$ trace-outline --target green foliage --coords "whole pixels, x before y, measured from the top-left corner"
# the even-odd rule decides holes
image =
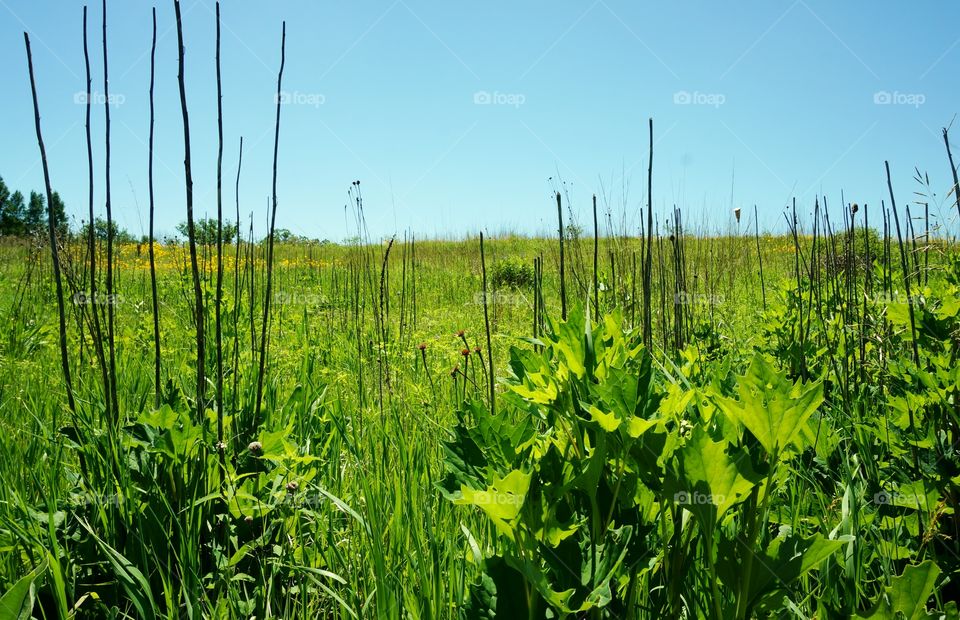
[[[32,616],[36,595],[36,582],[44,576],[47,570],[47,564],[45,560],[32,571],[22,578],[0,598],[0,620],[29,620]]]
[[[776,463],[784,450],[796,442],[808,419],[823,401],[823,388],[820,382],[810,385],[791,384],[787,379],[785,371],[778,372],[763,356],[755,355],[745,376],[738,378],[737,400],[720,396],[716,397],[716,403],[725,414],[748,429]],[[798,445],[799,450],[805,445]]]
[[[621,317],[609,314],[598,326],[587,325],[582,314],[576,311],[566,323],[554,324],[539,355],[515,347],[511,352],[511,381],[495,416],[480,401],[467,402],[458,414],[460,422],[445,447],[447,474],[440,488],[453,503],[478,507],[496,528],[498,543],[484,562],[487,569],[472,588],[467,606],[476,617],[493,617],[506,596],[529,617],[540,617],[547,608],[558,616],[600,612],[617,616],[629,609],[639,592],[651,592],[650,606],[669,615],[743,618],[780,609],[794,582],[806,577],[808,587],[823,587],[816,576],[851,538],[814,532],[805,538],[785,527],[777,537],[767,537],[772,515],[771,496],[784,493],[793,474],[781,465],[788,448],[802,450],[807,421],[823,401],[821,382],[793,383],[758,354],[734,390],[738,400],[709,389],[683,388],[654,367],[637,331],[624,328]],[[514,590],[501,591],[508,581],[504,573],[525,584],[525,599]],[[699,553],[706,561],[693,566],[689,560]]]
[[[195,234],[195,240],[197,244],[209,246],[216,245],[218,224],[216,218],[202,218],[194,222]],[[238,231],[238,227],[236,222],[224,221],[222,225],[222,242],[225,244],[233,243],[236,238]],[[185,220],[177,225],[177,230],[183,238],[188,238],[188,224]]]
[[[106,219],[98,217],[94,221],[94,231],[95,239],[101,243],[105,243],[108,239],[109,232],[112,229],[114,243],[121,244],[134,243],[136,240],[132,234],[125,229],[121,229],[115,221],[111,221],[109,227]],[[80,234],[81,239],[85,240],[89,237],[90,229],[89,224],[84,224],[81,229]]]
[[[20,236],[25,234],[24,218],[26,209],[24,196],[20,191],[16,191],[0,203],[0,234],[7,236]]]
[[[531,265],[517,258],[509,258],[496,262],[493,266],[491,272],[491,282],[494,289],[509,288],[524,288],[532,286],[534,282],[534,271]]]
[[[0,177],[0,236],[18,236],[33,235],[46,236],[48,232],[48,212],[44,195],[31,190],[28,203],[20,191],[11,192]],[[68,233],[69,225],[66,217],[64,203],[57,192],[52,193],[54,219],[59,235],[64,236]]]
[[[485,345],[483,313],[462,303],[478,277],[475,246],[444,242],[396,245],[384,268],[383,246],[282,243],[279,231],[272,307],[262,415],[253,414],[263,290],[261,250],[244,246],[235,292],[230,251],[224,280],[225,446],[217,447],[217,415],[194,402],[193,309],[185,246],[158,246],[163,390],[153,407],[151,308],[146,258],[125,247],[118,251],[116,333],[121,420],[106,415],[90,319],[104,305],[69,306],[68,341],[79,410],[68,412],[58,374],[57,329],[47,260],[35,244],[11,243],[0,249],[0,312],[6,326],[0,340],[0,549],[0,588],[35,617],[576,618],[956,617],[958,450],[960,386],[960,263],[931,249],[929,278],[912,276],[912,301],[883,289],[879,263],[868,288],[863,270],[795,276],[792,239],[762,239],[767,305],[764,312],[749,239],[690,240],[688,256],[724,256],[689,265],[690,298],[709,290],[712,305],[692,304],[688,345],[672,348],[674,282],[655,276],[652,300],[668,300],[653,316],[653,347],[641,346],[640,308],[631,308],[631,256],[641,250],[630,238],[608,244],[616,271],[593,324],[578,309],[591,278],[575,259],[568,262],[568,322],[548,322],[558,308],[557,275],[546,260],[542,292],[548,325],[530,338],[530,306],[497,304],[490,315],[492,351]],[[489,254],[525,265],[555,249],[556,240],[496,239]],[[63,246],[68,282],[84,282],[85,238],[72,237]],[[213,332],[213,275],[210,259],[205,274],[208,324]],[[489,408],[490,355],[497,389],[495,413]],[[11,590],[42,565],[31,590]],[[579,250],[570,239],[569,256],[590,255],[590,239]],[[215,368],[215,347],[207,340],[208,369]]]

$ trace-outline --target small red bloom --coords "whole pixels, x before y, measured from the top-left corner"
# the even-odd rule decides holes
[[[418,344],[417,347],[420,351],[425,351],[427,347],[427,343],[426,342],[422,342]]]
[[[461,355],[465,357],[468,357],[470,354],[470,350],[465,348],[461,351]]]

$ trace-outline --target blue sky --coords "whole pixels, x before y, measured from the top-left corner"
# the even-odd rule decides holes
[[[760,209],[760,227],[782,231],[782,210],[793,196],[805,213],[820,192],[838,209],[841,198],[877,206],[886,195],[883,161],[890,159],[900,206],[915,198],[914,165],[929,173],[937,198],[930,209],[952,230],[960,228],[949,198],[950,175],[940,131],[960,109],[957,70],[960,63],[960,3],[840,2],[822,0],[655,3],[608,0],[462,3],[413,0],[362,2],[228,0],[222,4],[223,38],[225,210],[232,214],[239,137],[245,140],[240,206],[244,220],[252,210],[261,234],[270,188],[276,81],[282,20],[287,21],[287,51],[280,145],[278,226],[312,237],[340,240],[356,233],[344,210],[351,181],[360,179],[369,229],[375,237],[411,230],[422,237],[504,232],[545,233],[555,224],[552,191],[564,181],[575,212],[586,221],[592,193],[632,228],[646,197],[647,118],[655,118],[654,206],[664,214],[676,203],[690,222],[718,230],[730,226],[730,205]],[[43,125],[53,184],[77,220],[86,212],[87,174],[82,106],[76,95],[85,92],[80,2],[69,0],[0,0],[0,67],[5,93],[0,99],[0,175],[14,190],[42,189],[22,31],[31,33]],[[146,230],[148,97],[151,2],[111,0],[108,4],[112,138],[112,193],[116,218],[135,234]],[[213,0],[182,0],[197,212],[215,214],[216,119]],[[169,232],[186,217],[173,1],[158,5],[156,188],[158,232]],[[103,105],[94,108],[96,209],[103,213]],[[98,1],[89,9],[94,91],[103,94]]]

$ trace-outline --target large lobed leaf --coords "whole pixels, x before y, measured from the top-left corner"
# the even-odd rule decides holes
[[[758,352],[753,358],[745,375],[739,378],[737,389],[738,399],[716,396],[717,406],[730,418],[746,427],[754,436],[772,458],[777,459],[789,445],[802,443],[802,430],[807,420],[816,410],[823,401],[823,389],[822,380],[805,384],[789,382],[785,371],[779,371]]]

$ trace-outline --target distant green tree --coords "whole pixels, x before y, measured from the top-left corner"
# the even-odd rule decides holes
[[[282,228],[277,228],[274,232],[275,240],[282,243],[286,243],[309,244],[313,243],[322,245],[330,242],[327,240],[321,241],[317,239],[308,237],[303,235],[297,235],[288,229]]]
[[[215,245],[217,241],[217,220],[212,218],[203,218],[195,222],[196,243],[202,245]],[[233,242],[237,234],[237,224],[228,221],[224,221],[222,229],[222,235],[223,243],[228,244]],[[178,231],[184,238],[188,238],[188,227],[187,222],[182,222],[176,226]]]
[[[16,191],[11,194],[9,189],[0,177],[0,235],[7,236],[20,236],[34,234],[47,235],[48,216],[44,194],[31,191],[28,203],[20,191]],[[52,196],[52,206],[59,235],[64,236],[70,232],[64,204],[58,193],[54,192]]]
[[[0,178],[0,212],[4,207],[6,202],[9,198],[10,194],[9,190],[1,177]]]
[[[25,211],[25,200],[23,194],[19,191],[15,191],[5,202],[2,213],[0,213],[0,233],[6,236],[19,236],[24,234],[23,220]]]
[[[26,234],[33,234],[42,233],[46,220],[45,214],[46,210],[45,200],[43,196],[37,192],[31,191],[24,219],[24,226]]]
[[[52,195],[52,208],[54,217],[54,221],[57,228],[58,234],[61,238],[66,236],[69,231],[68,221],[66,216],[64,203],[58,193],[55,190]]]
[[[22,219],[22,234],[26,234],[46,236],[48,232],[48,216],[45,197],[39,193],[31,191],[28,205]],[[64,237],[69,231],[68,223],[65,212],[65,205],[57,192],[52,193],[52,206],[54,219],[59,236]]]
[[[113,231],[114,242],[120,244],[135,243],[136,239],[129,231],[120,228],[114,220],[110,227]],[[99,217],[94,220],[94,234],[96,239],[101,242],[106,242],[108,239],[108,227],[105,219]],[[89,224],[84,224],[81,229],[81,237],[85,239],[88,238],[90,229]]]
[[[23,196],[18,191],[11,195],[8,188],[0,176],[0,235],[14,235],[19,233],[17,224],[21,220],[22,214],[18,212],[22,210]]]

